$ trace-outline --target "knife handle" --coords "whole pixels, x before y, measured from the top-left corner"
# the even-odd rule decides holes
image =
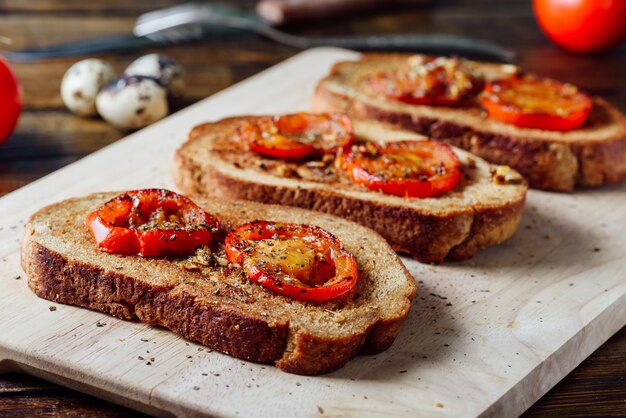
[[[424,4],[429,2],[429,0],[260,0],[256,9],[258,14],[268,23],[272,25],[281,25],[297,21],[330,17],[355,13],[371,10],[393,7],[401,5],[420,4]]]

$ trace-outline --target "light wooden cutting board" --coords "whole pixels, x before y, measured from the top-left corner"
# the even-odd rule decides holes
[[[0,370],[21,370],[134,408],[159,415],[282,416],[426,416],[431,417],[508,416],[520,414],[626,323],[626,186],[622,185],[568,195],[531,191],[520,230],[509,242],[483,251],[471,261],[440,266],[424,265],[402,258],[420,285],[412,310],[397,341],[389,350],[377,356],[359,357],[335,373],[316,378],[286,374],[270,366],[244,362],[188,342],[163,329],[120,320],[95,312],[42,300],[31,294],[19,264],[19,243],[24,219],[43,205],[69,197],[100,191],[152,187],[172,187],[170,172],[172,154],[194,124],[236,114],[286,112],[307,109],[314,84],[336,60],[356,57],[354,52],[327,48],[307,51],[275,67],[184,110],[105,149],[0,199]]]

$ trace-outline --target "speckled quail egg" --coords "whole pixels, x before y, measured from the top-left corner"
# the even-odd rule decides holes
[[[61,85],[61,94],[63,102],[71,112],[81,116],[92,116],[96,114],[96,97],[101,88],[107,83],[115,77],[114,71],[110,65],[103,61],[98,59],[85,59],[74,64],[68,69],[63,78]]]
[[[168,112],[167,92],[155,79],[150,77],[121,75],[105,86],[97,96],[96,103],[98,113],[108,122],[121,129],[128,130],[137,129],[148,125],[166,116]]]
[[[184,72],[181,66],[173,58],[159,54],[149,54],[141,57],[132,62],[127,68],[124,73],[127,75],[135,75],[148,76],[156,79],[162,86],[166,88],[171,98],[183,95],[184,83],[183,76]]]

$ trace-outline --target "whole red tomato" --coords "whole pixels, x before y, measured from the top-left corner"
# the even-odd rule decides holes
[[[7,63],[0,57],[0,145],[6,140],[12,132],[15,126],[21,111],[21,98],[20,91],[17,79]]]
[[[574,52],[592,52],[607,49],[620,43],[626,36],[626,0],[533,0],[533,7],[535,16],[544,33],[554,42],[561,47]]]

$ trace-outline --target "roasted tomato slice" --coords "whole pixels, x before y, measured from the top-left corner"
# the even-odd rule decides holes
[[[299,300],[318,302],[333,300],[345,300],[354,294],[358,277],[356,263],[352,255],[344,250],[340,240],[328,232],[316,226],[290,223],[279,223],[263,221],[254,221],[240,226],[228,234],[225,241],[227,258],[230,262],[242,265],[246,275],[252,281],[261,285],[274,292]]]
[[[268,117],[261,117],[253,121],[245,122],[236,128],[236,134],[239,139],[248,143],[251,150],[263,155],[286,160],[298,160],[316,153],[334,153],[337,149],[350,145],[353,137],[351,121],[347,116],[340,114],[323,114],[297,113],[297,114]]]
[[[588,117],[592,109],[592,100],[586,95],[580,92],[575,86],[548,79],[539,79],[529,76],[523,77],[519,76],[492,82],[487,84],[484,91],[480,94],[479,99],[491,117],[516,126],[530,128],[561,131],[574,129],[582,125]]]
[[[211,244],[214,233],[220,228],[217,219],[202,209],[186,197],[170,191],[161,189],[147,189],[126,192],[112,199],[88,215],[85,222],[95,240],[97,241],[99,249],[105,252],[129,255],[153,256],[166,255],[187,255],[193,253],[199,246]]]
[[[368,78],[369,85],[376,92],[393,99],[412,104],[437,105],[455,105],[462,101],[467,95],[478,90],[482,82],[480,77],[476,75],[469,65],[463,61],[455,58],[413,56],[408,59],[407,67],[397,71],[383,71]]]
[[[388,194],[409,197],[433,197],[451,190],[456,186],[460,179],[460,162],[449,145],[437,141],[429,140],[418,141],[408,140],[385,143],[370,142],[360,145],[353,146],[349,151],[340,152],[335,163],[338,168],[346,173],[357,184],[361,184],[372,190],[379,191]]]

